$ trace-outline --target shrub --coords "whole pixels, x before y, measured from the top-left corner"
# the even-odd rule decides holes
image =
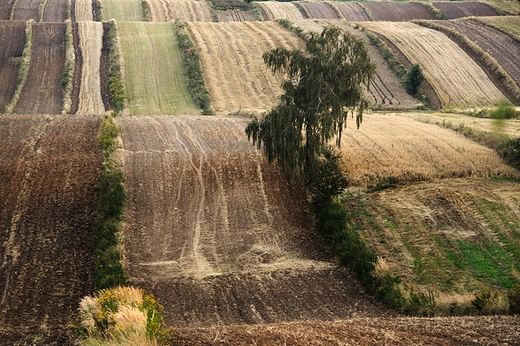
[[[411,68],[407,75],[405,83],[405,88],[408,94],[412,95],[413,96],[417,95],[417,94],[422,83],[425,79],[422,72],[420,65],[416,64],[414,64]]]
[[[520,314],[520,285],[516,285],[516,287],[510,291],[508,295],[510,306],[511,313],[518,314]]]
[[[118,42],[116,22],[111,19],[109,27],[108,41],[109,49],[109,76],[108,80],[110,104],[116,114],[118,114],[123,111],[127,97],[127,94],[124,86],[120,60],[120,51]]]

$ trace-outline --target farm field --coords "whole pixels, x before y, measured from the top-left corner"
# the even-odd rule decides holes
[[[232,21],[236,22],[249,21],[255,21],[259,19],[256,14],[251,11],[235,10],[225,10],[223,11],[218,11],[217,16],[219,22],[227,22]]]
[[[86,0],[76,0],[74,3],[74,11],[75,19],[77,22],[84,21],[93,21],[94,17],[93,14],[92,1]]]
[[[0,3],[0,20],[8,20],[10,19],[12,4],[14,0],[10,0],[8,1],[4,1]]]
[[[23,51],[26,39],[25,29],[27,24],[23,21],[0,21],[0,79],[3,83],[0,83],[0,113],[4,112],[5,108],[10,102],[15,91],[18,74],[21,63]]]
[[[128,110],[130,114],[138,115],[157,114],[187,114],[197,112],[198,109],[191,99],[187,89],[182,66],[182,58],[176,40],[174,24],[170,23],[119,22],[118,27],[124,61],[124,72],[125,84],[128,95]]]
[[[336,2],[330,5],[335,6],[340,12],[344,18],[348,21],[358,22],[363,21],[370,21],[370,18],[366,12],[360,5],[356,3],[342,2]]]
[[[372,15],[374,21],[388,21],[393,22],[410,21],[416,19],[427,19],[431,20],[436,19],[434,14],[424,5],[418,2],[404,2],[400,3],[390,2],[363,2],[362,5],[368,9]]]
[[[479,20],[492,25],[500,29],[514,37],[520,42],[520,16],[508,16],[506,17],[491,17],[479,18]]]
[[[103,20],[107,21],[111,19],[115,19],[117,21],[136,21],[140,22],[144,21],[143,14],[143,9],[142,5],[141,0],[103,0],[102,15]]]
[[[456,2],[444,1],[442,2],[432,2],[433,6],[437,8],[449,19],[453,19],[473,16],[477,17],[492,16],[497,16],[498,14],[495,10],[486,4],[479,2]]]
[[[268,1],[266,2],[262,1],[260,2],[255,2],[255,5],[259,7],[264,15],[264,20],[269,21],[273,21],[279,19],[297,20],[304,18],[302,14],[294,4],[289,2],[280,2]]]
[[[0,342],[5,345],[25,340],[29,343],[33,335],[41,335],[43,343],[66,342],[65,331],[81,297],[89,293],[91,289],[90,273],[92,265],[93,250],[91,246],[92,231],[91,226],[97,204],[95,189],[98,179],[98,168],[101,162],[101,153],[96,141],[101,119],[97,117],[83,117],[24,115],[4,116],[0,117],[0,145],[5,149],[0,152],[0,177],[3,185],[0,191],[0,252],[2,259],[0,268]]]
[[[273,22],[240,22],[212,23],[192,22],[186,26],[195,44],[200,50],[200,60],[204,79],[211,98],[212,105],[217,113],[227,113],[242,110],[264,110],[272,107],[281,93],[281,80],[279,76],[274,76],[263,63],[262,54],[276,47],[291,49],[302,46],[303,42],[292,32]]]
[[[69,16],[67,12],[67,8],[69,0],[47,0],[43,11],[42,22],[64,22],[67,18]]]
[[[182,21],[213,21],[213,19],[209,5],[206,1],[192,0],[183,0],[179,1],[173,0],[146,0],[150,14],[150,21],[157,22],[165,22],[179,19]]]
[[[22,88],[20,96],[13,113],[18,114],[60,114],[63,107],[63,88],[61,84],[61,80],[65,67],[65,32],[66,28],[65,24],[59,23],[33,23],[31,59],[26,81]]]
[[[294,5],[303,8],[305,13],[309,13],[309,18],[316,19],[340,19],[338,14],[331,4],[323,2],[322,3],[304,2],[299,2]]]
[[[489,79],[481,68],[455,43],[442,33],[406,22],[399,23],[379,22],[363,22],[363,26],[387,38],[395,44],[411,63],[418,64],[422,67],[424,75],[434,89],[444,108],[457,107],[467,107],[490,106],[506,98]],[[436,61],[436,64],[431,64],[430,61]]]
[[[14,17],[11,19],[18,20],[28,20],[32,19],[38,22],[39,18],[39,6],[40,0],[18,0],[13,5],[15,6],[14,11]]]

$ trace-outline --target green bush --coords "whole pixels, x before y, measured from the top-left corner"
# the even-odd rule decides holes
[[[405,83],[405,88],[408,94],[409,94],[413,96],[417,95],[420,87],[422,83],[425,79],[421,69],[420,65],[416,64],[415,63],[407,74],[406,80]]]
[[[120,63],[120,55],[117,37],[117,30],[116,23],[113,19],[110,23],[108,36],[109,54],[109,76],[108,80],[110,104],[115,113],[118,114],[123,111],[127,98],[127,94],[124,86]]]
[[[520,285],[517,285],[514,289],[510,290],[508,297],[509,299],[511,313],[518,314],[520,314]]]

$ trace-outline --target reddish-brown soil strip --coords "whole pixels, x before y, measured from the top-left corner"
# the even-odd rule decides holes
[[[410,21],[416,19],[436,19],[434,14],[425,6],[419,3],[409,2],[410,3],[387,2],[363,2],[363,6],[369,9],[375,21],[393,21],[397,22],[404,21]]]
[[[92,227],[97,201],[95,190],[102,156],[96,140],[102,117],[37,116],[36,115],[0,116],[0,146],[5,149],[0,152],[2,187],[0,191],[0,297],[0,344],[5,345],[29,343],[34,335],[40,335],[42,344],[65,344],[67,326],[76,311],[81,297],[92,292],[90,274],[93,264]]]
[[[65,44],[65,24],[59,23],[37,23],[33,24],[31,60],[26,82],[21,92],[19,100],[13,112],[16,114],[60,114],[63,106],[63,88],[60,82],[64,71],[66,45]]]
[[[18,0],[16,4],[14,15],[14,20],[27,20],[32,19],[38,22],[39,0]]]
[[[21,62],[26,36],[25,31],[26,23],[22,21],[0,21],[0,106],[0,113],[4,112],[4,108],[11,100],[16,87],[16,83]]]
[[[340,12],[347,21],[369,21],[371,20],[365,11],[360,5],[356,3],[342,2],[337,2],[333,4]]]
[[[67,17],[67,8],[68,0],[47,0],[44,10],[43,15],[43,22],[64,22]]]
[[[10,17],[12,6],[14,2],[14,0],[5,0],[0,2],[0,20],[6,20],[10,19]]]
[[[452,19],[473,16],[479,17],[480,16],[497,16],[498,14],[495,10],[486,4],[478,2],[457,2],[447,1],[445,2],[434,2],[433,5],[441,11],[448,19]]]
[[[339,19],[338,13],[327,3],[315,3],[311,2],[309,3],[303,2],[298,5],[304,6],[307,11],[310,15],[310,18],[315,19]]]

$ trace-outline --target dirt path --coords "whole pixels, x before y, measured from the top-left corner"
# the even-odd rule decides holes
[[[65,61],[65,24],[57,23],[33,23],[32,46],[32,52],[30,65],[26,81],[20,95],[19,100],[13,112],[16,114],[60,114],[63,106],[63,88],[60,82],[63,74]]]
[[[80,298],[90,292],[91,286],[89,275],[92,265],[91,226],[96,206],[95,189],[101,157],[96,140],[101,118],[97,117],[85,117],[17,115],[13,116],[0,116],[0,145],[5,149],[0,152],[2,187],[0,191],[0,304],[0,344],[7,345],[22,341],[30,342],[34,335],[42,335],[42,343],[49,344],[64,336],[67,325],[75,312]]]
[[[2,81],[0,84],[0,113],[2,113],[11,100],[15,91],[16,84],[26,38],[25,30],[26,28],[26,23],[22,21],[0,21],[0,80]]]

